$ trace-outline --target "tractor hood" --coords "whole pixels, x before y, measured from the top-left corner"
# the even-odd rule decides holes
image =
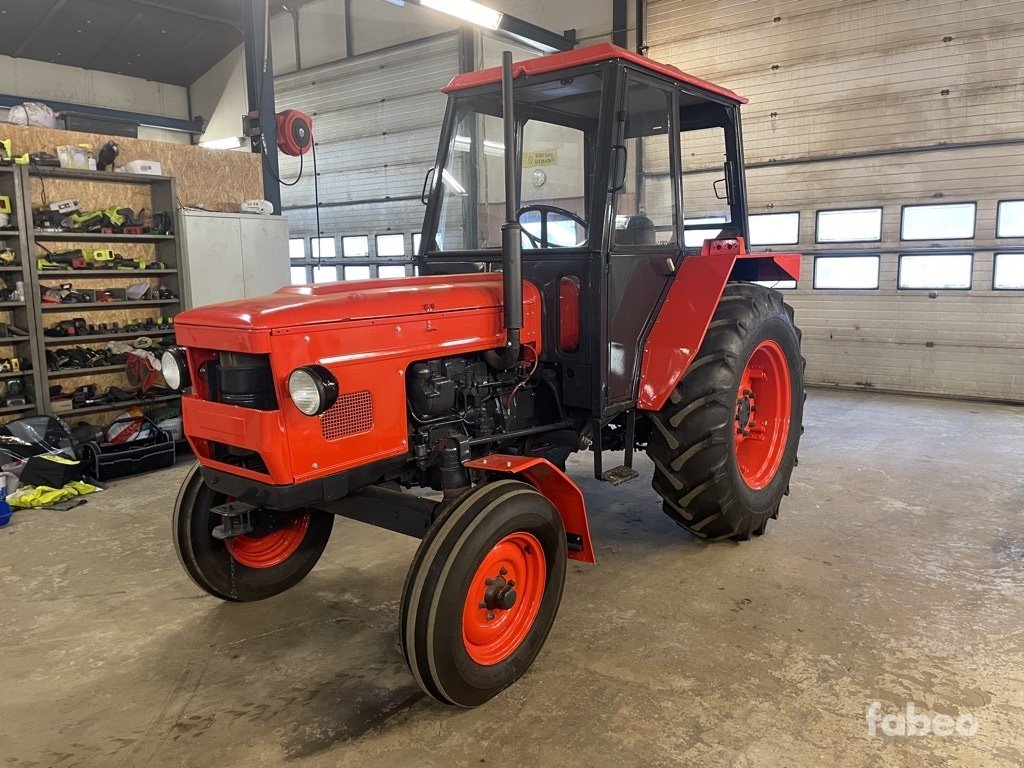
[[[383,279],[285,287],[270,295],[205,306],[183,312],[175,318],[175,326],[186,327],[265,331],[347,321],[380,319],[473,309],[498,308],[502,306],[502,281],[500,273],[476,273],[478,274]],[[538,300],[534,290],[526,292],[527,302]]]

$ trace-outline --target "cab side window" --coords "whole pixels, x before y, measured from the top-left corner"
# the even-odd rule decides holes
[[[613,155],[613,166],[625,164],[624,177],[620,175],[623,185],[616,198],[613,246],[616,250],[668,245],[676,243],[674,219],[675,199],[672,182],[670,138],[672,133],[670,92],[655,83],[631,75],[627,80],[626,106],[621,143]]]

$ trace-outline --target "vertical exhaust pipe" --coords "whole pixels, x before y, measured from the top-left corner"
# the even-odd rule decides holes
[[[504,129],[505,221],[501,228],[502,236],[503,297],[506,338],[505,348],[500,355],[501,363],[500,367],[506,369],[516,364],[520,356],[520,332],[523,326],[522,243],[522,231],[516,217],[517,209],[517,183],[518,167],[515,146],[515,127],[512,58],[511,51],[504,51],[502,61],[503,122]]]

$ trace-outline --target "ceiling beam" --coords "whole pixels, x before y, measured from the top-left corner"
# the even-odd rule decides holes
[[[48,22],[56,16],[61,10],[65,4],[67,0],[57,0],[57,2],[49,9],[30,34],[28,34],[12,55],[16,58],[22,57],[24,51],[34,42],[37,37],[45,31]]]

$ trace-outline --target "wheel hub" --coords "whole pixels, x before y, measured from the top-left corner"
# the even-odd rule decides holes
[[[297,552],[306,536],[311,520],[311,511],[301,510],[290,513],[280,513],[261,510],[250,516],[251,520],[248,532],[233,535],[225,540],[225,545],[232,558],[240,564],[255,569],[270,568],[281,564]]]
[[[792,408],[791,380],[788,363],[784,352],[777,342],[767,339],[755,348],[741,377],[736,400],[734,446],[737,468],[745,483],[754,490],[759,490],[770,484],[781,464],[787,446]]]
[[[470,584],[466,595],[462,619],[463,640],[468,655],[475,663],[487,666],[497,664],[512,655],[528,635],[542,603],[547,575],[546,557],[540,542],[530,533],[522,531],[510,534],[499,541],[484,556]]]
[[[486,587],[484,599],[479,606],[485,608],[490,612],[497,610],[509,610],[515,605],[517,597],[514,580],[506,581],[505,576],[508,572],[506,568],[502,567],[497,577],[485,581]]]
[[[737,400],[737,409],[736,420],[738,424],[738,430],[742,433],[750,422],[751,414],[756,411],[756,407],[753,402],[751,390],[746,390],[743,398]]]

